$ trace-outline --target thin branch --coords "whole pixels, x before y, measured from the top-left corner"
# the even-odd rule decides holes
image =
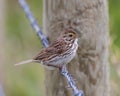
[[[39,27],[37,22],[34,18],[32,13],[31,13],[30,9],[25,0],[19,0],[19,2],[21,6],[26,14],[26,15],[30,22],[32,26],[35,30],[37,34],[40,39],[40,41],[41,39],[43,44],[46,48],[47,46],[48,48],[49,44],[47,37],[44,35],[40,29],[40,27]],[[74,93],[74,96],[83,96],[83,91],[77,89],[75,82],[69,73],[66,68],[66,66],[64,66],[61,71],[61,73],[67,80]]]

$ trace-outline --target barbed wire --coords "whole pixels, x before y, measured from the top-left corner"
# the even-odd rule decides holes
[[[25,1],[26,0],[19,0],[19,3],[26,14],[26,15],[30,22],[33,28],[33,30],[34,28],[39,38],[42,42],[42,44],[46,47],[50,46],[49,45],[48,39],[42,32],[39,26],[38,25],[38,24],[33,15],[31,11],[30,10],[29,6],[28,5]]]
[[[49,46],[49,42],[47,37],[43,34],[39,26],[38,25],[38,24],[33,15],[32,12],[31,12],[29,7],[25,0],[19,0],[19,3],[26,14],[26,15],[30,22],[33,28],[33,30],[34,28],[38,36],[42,42],[42,44],[45,46],[43,47],[48,47]],[[64,66],[61,71],[61,73],[67,80],[69,85],[73,91],[74,95],[75,96],[84,96],[83,91],[82,90],[78,90],[77,88],[74,80],[68,71],[67,72],[66,66]]]

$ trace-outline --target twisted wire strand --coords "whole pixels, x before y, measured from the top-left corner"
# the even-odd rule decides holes
[[[67,71],[66,66],[63,66],[62,71],[61,69],[61,73],[65,78],[66,76],[67,82],[68,80],[69,85],[72,89],[74,94],[74,96],[84,96],[84,94],[82,90],[78,90],[76,86],[75,82],[70,73]]]
[[[19,3],[26,14],[26,15],[30,22],[33,28],[33,30],[34,28],[38,36],[42,42],[42,44],[46,47],[50,46],[49,45],[49,42],[47,38],[42,32],[39,26],[38,25],[38,24],[33,15],[32,12],[31,12],[29,7],[25,0],[19,0]],[[68,71],[67,70],[65,65],[62,69],[61,74],[66,78],[68,82],[70,87],[72,88],[74,95],[75,96],[84,96],[83,93],[83,91],[82,90],[78,90],[77,88],[74,80]]]
[[[32,12],[31,12],[29,7],[25,0],[19,0],[19,3],[26,14],[26,15],[30,22],[33,28],[33,30],[34,28],[39,38],[42,42],[45,47],[48,47],[49,45],[48,39],[42,32],[39,26],[38,25],[38,24],[33,15]]]

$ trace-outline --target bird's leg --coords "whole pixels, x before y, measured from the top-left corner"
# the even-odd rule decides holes
[[[48,67],[52,67],[57,68],[61,71],[62,70],[62,66],[53,65],[51,64],[47,64]]]

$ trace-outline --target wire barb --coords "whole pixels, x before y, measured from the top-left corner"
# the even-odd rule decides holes
[[[19,0],[19,3],[26,14],[26,15],[30,22],[33,28],[33,30],[34,28],[38,36],[42,42],[45,47],[48,47],[49,46],[49,42],[47,37],[44,35],[40,29],[40,27],[39,27],[37,22],[33,16],[33,14],[32,14],[28,5],[25,0]],[[70,75],[66,68],[66,66],[64,66],[61,71],[61,74],[66,78],[68,82],[70,87],[72,88],[74,95],[75,96],[84,96],[83,91],[82,90],[78,90],[76,86],[75,82],[71,75],[71,73]]]

